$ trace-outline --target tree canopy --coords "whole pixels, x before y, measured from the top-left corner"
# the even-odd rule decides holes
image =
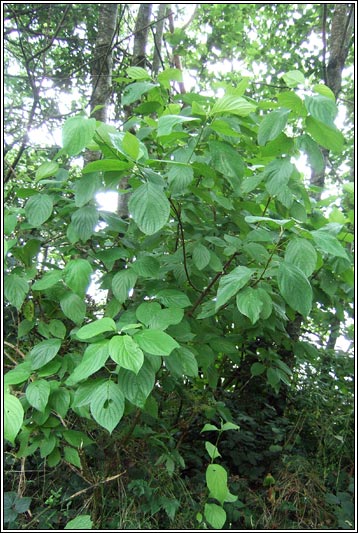
[[[4,325],[6,476],[5,523],[9,529],[192,529],[354,529],[353,484],[354,415],[353,402],[354,189],[353,130],[354,121],[353,44],[354,4],[207,4],[21,3],[4,3],[4,261]],[[25,471],[38,472],[32,480]]]

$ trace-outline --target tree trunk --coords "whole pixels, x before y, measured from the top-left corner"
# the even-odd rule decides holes
[[[111,94],[112,86],[112,46],[116,28],[118,4],[106,3],[100,5],[98,25],[98,31],[95,48],[95,53],[92,72],[92,82],[93,90],[91,100],[91,112],[98,106],[103,106],[92,113],[92,116],[98,120],[103,122],[107,121],[108,100]]]
[[[354,8],[353,4],[338,3],[340,4],[335,4],[328,42],[328,50],[326,50],[326,42],[325,33],[326,29],[327,5],[323,6],[323,16],[324,20],[323,25],[323,47],[324,45],[323,56],[325,62],[326,51],[328,51],[329,57],[328,64],[323,64],[324,70],[325,84],[329,87],[337,98],[341,89],[342,81],[342,73],[346,60],[353,31],[354,15]],[[323,170],[318,173],[312,170],[310,184],[323,188],[325,184],[325,175],[329,152],[327,149],[321,149],[324,162]],[[319,200],[321,196],[320,192],[315,196]]]
[[[140,4],[137,18],[135,28],[135,36],[133,49],[133,53],[132,66],[138,66],[144,68],[146,65],[146,49],[148,38],[148,32],[150,23],[150,19],[152,10],[152,4]]]
[[[131,62],[133,66],[145,67],[147,62],[146,55],[146,49],[148,38],[148,33],[150,24],[150,20],[152,8],[152,4],[141,4],[139,8],[134,34],[133,56]],[[128,218],[128,208],[129,194],[118,194],[117,213],[121,218]],[[121,181],[121,185],[120,186],[123,191],[128,187],[128,177],[124,177]],[[129,119],[131,112],[131,108],[129,105],[125,111],[126,118]]]
[[[350,41],[353,33],[354,15],[354,4],[339,3],[335,4],[328,45],[329,59],[326,70],[326,82],[328,86],[333,92],[337,98],[341,89],[342,79],[342,73],[348,53]]]
[[[166,12],[169,4],[160,4],[157,13],[157,19],[158,21],[156,25],[156,29],[154,37],[154,42],[155,46],[153,60],[152,73],[155,77],[158,73],[160,67],[163,63],[161,55],[162,43],[162,39],[165,21]]]

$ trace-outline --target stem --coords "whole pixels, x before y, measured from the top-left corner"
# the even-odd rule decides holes
[[[194,304],[192,308],[188,311],[187,316],[191,317],[196,309],[201,303],[202,301],[205,297],[210,291],[212,287],[220,277],[224,275],[227,269],[230,265],[231,263],[238,254],[238,252],[235,252],[227,262],[224,266],[222,271],[216,274],[215,276],[208,286],[201,294],[197,300]]]

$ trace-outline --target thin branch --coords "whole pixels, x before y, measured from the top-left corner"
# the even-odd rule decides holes
[[[201,294],[190,310],[187,312],[187,316],[191,317],[192,316],[194,312],[201,303],[205,297],[210,291],[213,286],[217,281],[217,280],[225,274],[227,269],[230,265],[231,263],[238,254],[238,252],[235,252],[230,258],[224,266],[222,271],[218,272],[208,286]]]
[[[185,272],[189,285],[197,292],[201,292],[193,283],[190,278],[189,272],[188,272],[186,255],[185,240],[184,231],[182,223],[180,214],[175,205],[171,199],[169,199],[169,200],[174,211],[177,217],[181,238],[183,251],[183,264]]]
[[[48,45],[47,45],[35,54],[28,61],[32,61],[43,54],[48,50],[50,49],[58,35],[63,25],[65,19],[68,13],[72,6],[72,4],[70,4],[66,6],[65,10],[60,22],[59,23],[51,40]]]
[[[4,341],[4,344],[9,347],[11,348],[19,355],[20,355],[24,360],[26,356],[25,355],[18,347],[6,341]]]

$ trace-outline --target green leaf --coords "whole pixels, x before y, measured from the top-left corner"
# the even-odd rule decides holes
[[[290,109],[283,109],[285,108],[272,112],[265,117],[260,124],[258,131],[258,144],[263,147],[267,142],[272,140],[276,138],[283,131],[285,127],[290,113]]]
[[[257,362],[256,362],[252,364],[250,369],[251,373],[251,375],[255,377],[264,373],[266,369],[266,367],[264,364]]]
[[[31,365],[30,361],[25,361],[25,362],[18,364],[4,375],[4,385],[13,385],[22,383],[28,380],[32,372],[31,369]]]
[[[225,96],[217,100],[213,106],[210,112],[209,116],[215,115],[221,113],[227,113],[240,116],[245,117],[256,110],[257,105],[250,102],[244,98],[239,96],[231,95],[225,95]]]
[[[166,356],[170,354],[172,350],[179,347],[179,344],[170,336],[166,333],[160,330],[148,329],[135,334],[134,339],[145,352],[152,355],[162,356]]]
[[[138,320],[147,326],[149,326],[150,323],[154,315],[155,316],[161,309],[161,307],[159,303],[155,302],[145,302],[141,304],[140,304],[136,310],[136,316]]]
[[[256,290],[263,304],[260,315],[260,319],[261,318],[265,320],[269,318],[271,316],[273,307],[273,303],[271,297],[263,288],[260,287],[256,289]]]
[[[78,515],[77,517],[69,521],[64,528],[65,529],[79,530],[92,529],[93,523],[91,519],[90,515]]]
[[[330,99],[334,102],[336,101],[335,95],[334,94],[332,90],[327,86],[323,84],[317,84],[313,86],[313,90],[317,93],[322,95]]]
[[[80,469],[82,468],[81,461],[77,450],[71,447],[65,446],[64,446],[63,450],[64,452],[64,459],[69,463],[75,466]]]
[[[81,340],[89,339],[93,337],[102,333],[112,331],[116,331],[116,324],[112,318],[105,317],[90,323],[83,326],[76,332],[76,336]]]
[[[46,407],[48,403],[49,396],[51,391],[50,382],[40,379],[29,384],[26,389],[26,398],[30,404],[32,406],[40,412],[44,412]]]
[[[35,177],[35,181],[37,182],[45,178],[47,178],[56,174],[59,169],[59,164],[53,161],[49,161],[51,162],[46,162],[40,165],[41,166],[37,169]]]
[[[260,297],[260,293],[256,290],[250,287],[248,287],[239,292],[236,297],[236,302],[238,309],[242,314],[246,316],[251,320],[252,324],[255,324],[259,318],[263,306],[263,302]]]
[[[159,300],[164,306],[169,307],[173,307],[184,308],[192,305],[187,295],[184,293],[175,289],[163,289],[156,293],[155,298]]]
[[[51,216],[53,208],[53,201],[50,195],[44,194],[37,194],[30,197],[25,206],[25,213],[27,217],[28,221],[32,226],[37,227],[41,226]]]
[[[118,159],[100,159],[102,160],[95,161],[88,163],[82,171],[82,174],[86,174],[99,171],[104,172],[110,172],[119,171],[119,172],[131,169],[133,166],[133,162],[122,161]]]
[[[90,410],[93,417],[99,425],[105,428],[110,434],[118,424],[123,415],[125,402],[123,394],[119,386],[110,380],[101,385],[96,389],[96,393],[91,397]]]
[[[125,397],[133,404],[143,409],[149,395],[154,388],[155,380],[155,373],[149,362],[145,360],[143,365],[137,375],[131,371],[121,368],[120,369],[118,375],[118,383]]]
[[[227,422],[223,423],[221,421],[221,431],[234,430],[240,430],[240,426],[231,422]]]
[[[100,187],[100,182],[97,173],[92,173],[84,176],[75,182],[74,186],[75,194],[75,207],[81,207],[85,206],[88,202],[92,201],[97,191]]]
[[[297,87],[300,84],[304,84],[305,82],[305,77],[303,73],[297,70],[291,70],[293,71],[289,71],[282,76],[283,79],[288,87],[293,88]]]
[[[104,340],[89,345],[85,351],[82,360],[75,368],[72,374],[66,379],[66,384],[71,386],[78,382],[86,379],[104,366],[109,356],[109,340]]]
[[[320,252],[326,253],[335,257],[340,257],[345,259],[349,259],[346,252],[336,237],[327,232],[323,227],[322,229],[315,231],[311,231],[311,235],[312,235],[316,245],[322,251]]]
[[[80,239],[85,242],[91,237],[94,232],[96,224],[98,223],[99,215],[97,209],[93,206],[84,206],[73,213],[71,217],[72,223],[74,230]]]
[[[337,107],[334,101],[331,99],[321,95],[317,96],[311,96],[305,95],[305,105],[308,112],[311,116],[321,123],[326,125],[331,128],[331,127],[335,128],[334,121],[337,115],[338,111]]]
[[[181,347],[173,351],[169,358],[167,358],[165,364],[169,371],[174,375],[178,377],[182,377],[184,375],[192,377],[198,377],[198,364],[195,356],[187,347]]]
[[[68,262],[64,270],[64,280],[67,285],[73,292],[77,294],[81,297],[84,297],[91,280],[91,276],[93,271],[91,265],[87,260],[83,259],[76,259]]]
[[[296,266],[285,261],[283,261],[279,267],[277,276],[279,289],[282,296],[290,307],[305,317],[309,315],[312,305],[312,288],[305,274]]]
[[[201,431],[201,432],[210,431],[219,431],[219,429],[215,426],[211,424],[205,424]]]
[[[50,404],[51,408],[63,418],[65,418],[67,414],[71,401],[71,395],[68,390],[63,388],[59,388],[51,393],[50,400]]]
[[[335,153],[341,153],[343,149],[344,145],[344,138],[341,132],[335,127],[329,127],[325,124],[317,120],[311,116],[306,117],[306,125],[307,131],[313,138],[317,143],[331,151]]]
[[[172,133],[174,127],[178,125],[186,122],[197,121],[198,119],[194,117],[189,117],[178,115],[164,115],[159,118],[158,123],[158,128],[157,133],[158,137],[169,135]]]
[[[228,494],[227,479],[228,478],[226,470],[220,465],[216,464],[211,464],[207,467],[206,474],[206,480],[207,486],[210,492],[210,496],[218,500],[222,504],[224,503],[227,495]]]
[[[233,296],[249,281],[253,274],[253,270],[243,266],[239,266],[234,269],[230,274],[224,276],[220,279],[215,308],[217,310],[223,305],[229,301],[232,296]]]
[[[290,219],[275,219],[267,217],[255,216],[246,216],[244,221],[250,224],[258,222],[264,222],[269,224],[270,225],[277,225],[281,226],[294,225],[294,222]]]
[[[267,379],[269,384],[274,388],[276,387],[280,380],[280,377],[278,373],[277,369],[271,367],[267,369]]]
[[[266,188],[270,195],[274,196],[280,194],[282,190],[288,183],[292,174],[295,169],[294,165],[287,159],[276,159],[268,164],[264,172],[266,179]]]
[[[86,305],[84,301],[77,295],[72,293],[67,293],[60,301],[60,306],[65,316],[71,320],[78,325],[82,323],[85,317],[86,311]]]
[[[93,117],[89,119],[83,116],[69,117],[64,124],[62,130],[62,140],[63,148],[69,156],[73,156],[79,154],[93,138],[96,128],[96,121]]]
[[[164,330],[171,325],[176,325],[180,323],[183,318],[184,314],[183,309],[179,308],[169,308],[167,309],[161,309],[154,313],[150,316],[149,321],[147,325],[152,329]]]
[[[45,272],[45,273],[40,280],[35,281],[32,286],[32,290],[41,291],[49,288],[53,286],[59,281],[61,280],[63,275],[63,271],[61,270],[50,270],[52,271]]]
[[[44,366],[56,356],[61,346],[61,339],[50,339],[41,342],[32,348],[28,355],[31,362],[31,366],[32,370],[36,370]]]
[[[112,287],[113,293],[115,297],[120,303],[124,303],[129,297],[129,293],[134,287],[137,280],[137,275],[130,269],[126,269],[116,273],[112,280]]]
[[[211,259],[211,255],[209,250],[206,247],[199,243],[194,246],[192,256],[195,265],[199,270],[203,270],[209,263]]]
[[[111,358],[122,367],[127,369],[137,374],[143,365],[144,361],[144,356],[142,351],[133,338],[128,335],[117,336],[112,337],[109,344],[109,353]]]
[[[244,174],[245,168],[243,159],[233,147],[226,143],[221,141],[210,141],[209,144],[212,166],[218,171],[224,175],[225,179],[227,179],[233,189],[235,190],[240,186],[240,181]]]
[[[315,171],[317,173],[323,172],[324,166],[324,161],[323,157],[322,152],[318,145],[309,135],[303,134],[297,140],[297,145],[299,150],[303,150],[306,153],[309,163]]]
[[[47,438],[43,440],[41,445],[40,448],[40,454],[41,458],[42,458],[46,457],[52,453],[57,444],[57,438],[52,434],[50,434]]]
[[[86,435],[87,434],[81,431],[68,429],[62,432],[63,438],[71,445],[75,447],[81,448],[88,445],[93,444],[94,441]]]
[[[159,73],[157,78],[159,82],[163,85],[164,85],[168,90],[170,86],[169,82],[171,81],[175,81],[179,82],[183,81],[183,75],[181,70],[173,68],[168,68],[163,71]]]
[[[136,136],[131,133],[128,131],[126,131],[123,138],[122,142],[122,146],[124,150],[133,160],[137,160],[139,158],[140,150],[140,144]]]
[[[60,339],[64,339],[66,335],[66,328],[65,324],[61,321],[57,319],[54,319],[50,321],[49,326],[49,330],[51,334],[55,337]]]
[[[149,256],[143,256],[136,260],[131,266],[131,270],[135,272],[139,276],[154,278],[156,277],[158,273],[160,268],[160,264],[158,260],[153,257]]]
[[[29,290],[29,286],[27,281],[23,278],[15,274],[7,274],[4,279],[4,292],[5,296],[9,303],[15,307],[19,310],[21,307]]]
[[[24,415],[24,411],[20,400],[16,397],[6,392],[4,395],[4,436],[7,440],[13,444],[15,443],[15,439],[21,428],[23,421]]]
[[[128,206],[131,215],[141,231],[147,235],[152,235],[161,229],[168,221],[170,210],[170,205],[168,200],[161,187],[157,186],[149,182],[142,185],[132,193]]]
[[[313,273],[316,267],[317,261],[317,254],[315,249],[313,246],[308,240],[300,238],[295,238],[289,242],[285,252],[285,261],[292,264],[296,266],[308,277]]]
[[[221,455],[218,450],[218,448],[208,441],[205,442],[205,447],[211,460],[215,460],[217,457],[221,457]]]
[[[133,67],[128,67],[126,70],[128,77],[137,80],[142,80],[151,79],[150,75],[148,73],[145,69],[140,67],[132,66]]]
[[[151,83],[146,81],[142,82],[138,82],[128,85],[123,91],[121,101],[123,106],[128,106],[135,102],[136,100],[140,99],[142,95],[146,93],[152,89],[158,86],[158,84]]]
[[[168,174],[168,181],[170,185],[171,190],[174,194],[178,194],[183,193],[193,180],[194,176],[193,168],[189,164],[185,165],[181,163],[173,162],[170,166]]]
[[[222,529],[226,521],[226,513],[224,509],[216,504],[210,503],[206,503],[204,509],[204,515],[207,522],[216,530]]]

